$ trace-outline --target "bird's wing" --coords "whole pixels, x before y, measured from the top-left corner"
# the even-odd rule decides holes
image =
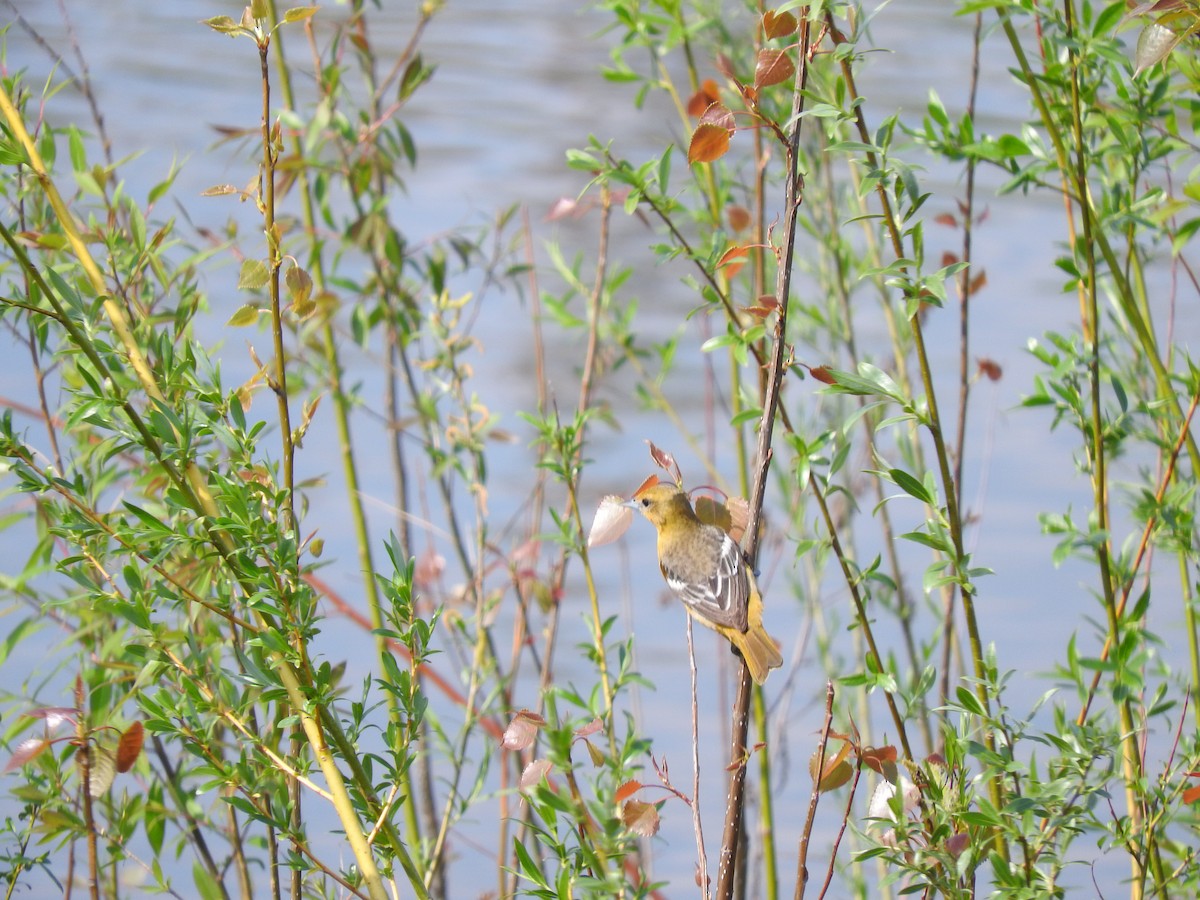
[[[661,566],[669,587],[689,609],[706,623],[735,628],[740,631],[746,631],[749,588],[739,545],[727,534],[722,532],[717,571],[705,581],[686,581],[666,565]]]

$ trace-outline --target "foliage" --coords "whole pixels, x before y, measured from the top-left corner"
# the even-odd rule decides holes
[[[1177,284],[1196,286],[1188,253],[1196,226],[1194,3],[961,0],[953,11],[973,23],[971,58],[999,52],[1029,107],[1012,132],[989,134],[976,65],[965,102],[931,95],[918,115],[882,107],[868,88],[875,22],[897,12],[887,5],[601,0],[613,53],[602,77],[633,106],[666,105],[679,138],[644,160],[602,135],[566,154],[582,192],[555,205],[542,258],[517,209],[424,242],[408,232],[393,197],[420,174],[407,111],[436,71],[420,48],[440,2],[410,11],[403,50],[386,57],[372,29],[380,11],[355,1],[345,15],[260,1],[202,24],[259,63],[260,125],[237,134],[244,187],[213,185],[203,202],[229,205],[221,237],[165,216],[177,173],[134,198],[97,114],[90,124],[42,115],[69,88],[93,99],[87,79],[2,80],[0,315],[23,369],[0,423],[9,552],[3,576],[7,807],[0,869],[8,887],[122,896],[131,868],[147,888],[177,896],[457,896],[465,889],[455,844],[494,834],[494,895],[648,897],[682,892],[651,865],[654,842],[694,864],[701,896],[1063,895],[1094,880],[1108,897],[1197,894],[1198,642],[1194,415],[1200,379],[1175,316]],[[800,607],[812,637],[759,689],[736,658],[699,667],[733,679],[732,715],[709,715],[691,642],[691,784],[674,777],[661,747],[672,725],[640,715],[639,635],[604,604],[628,510],[602,497],[612,476],[593,456],[635,412],[665,420],[705,473],[652,445],[650,465],[726,496],[696,504],[740,534],[750,563],[785,561],[766,610]],[[1071,449],[1085,505],[1038,511],[1053,562],[1079,566],[1092,601],[1028,709],[988,616],[990,574],[1027,563],[990,546],[968,499],[984,475],[968,420],[1001,364],[973,355],[972,328],[990,291],[981,247],[1007,239],[988,224],[982,183],[1012,205],[1051,197],[1064,210],[1053,275],[1079,307],[1073,324],[1028,339],[1038,370],[1014,415]],[[609,254],[626,221],[688,288],[688,310],[644,309],[641,271]],[[490,341],[528,341],[528,405],[508,416],[476,366]],[[790,740],[812,743],[807,817],[783,806]],[[498,509],[514,439],[529,446],[520,513]],[[787,702],[818,703],[806,665],[828,679],[820,737],[789,720]],[[475,332],[484,300],[500,293],[529,334]],[[332,434],[342,467],[330,484],[306,462],[305,439]],[[206,285],[235,260],[238,303],[218,315]],[[570,390],[546,376],[548,348],[570,348]],[[700,786],[725,800],[724,830],[706,829]],[[595,247],[567,248],[558,221],[579,218]],[[249,363],[210,340],[213,333],[250,335]],[[393,493],[386,539],[363,498]],[[351,547],[358,585],[325,556],[333,542]],[[640,450],[619,461],[628,494],[645,473]],[[364,358],[384,373],[376,384],[347,375]],[[949,321],[957,347],[945,354],[929,336]],[[657,687],[681,710],[683,677]],[[700,735],[714,724],[730,733],[713,748]],[[958,179],[952,191],[926,173],[937,167]],[[584,640],[564,637],[583,608]]]

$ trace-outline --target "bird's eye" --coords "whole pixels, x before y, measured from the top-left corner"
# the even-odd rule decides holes
[[[641,504],[644,508],[649,506],[650,502],[648,498],[644,498],[641,500]]]

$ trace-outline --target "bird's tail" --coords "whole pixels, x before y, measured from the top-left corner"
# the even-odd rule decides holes
[[[747,606],[747,628],[745,632],[737,634],[733,641],[745,661],[753,680],[760,685],[765,683],[769,670],[783,666],[783,658],[775,641],[766,631],[762,623],[762,599],[753,577],[750,573],[750,594]]]

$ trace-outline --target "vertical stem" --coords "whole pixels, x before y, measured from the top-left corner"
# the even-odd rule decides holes
[[[755,565],[758,549],[758,528],[772,453],[773,434],[787,350],[786,329],[795,246],[796,224],[802,199],[803,179],[798,167],[799,143],[803,120],[800,115],[804,107],[804,89],[807,84],[810,25],[806,14],[801,20],[801,31],[790,118],[791,129],[785,162],[785,225],[776,278],[777,315],[773,333],[773,351],[765,384],[766,388],[758,434],[754,487],[750,497],[746,552],[751,568]],[[730,757],[732,769],[728,790],[725,823],[719,860],[717,897],[721,900],[731,900],[737,879],[739,842],[741,837],[746,763],[746,749],[751,697],[754,685],[743,660],[731,721]]]
[[[282,448],[283,486],[287,493],[285,530],[295,533],[294,494],[294,453],[286,379],[286,365],[280,297],[281,237],[275,218],[275,173],[276,153],[270,118],[270,73],[268,56],[271,37],[264,35],[258,41],[262,86],[261,136],[262,142],[262,170],[261,175],[262,209],[268,252],[269,287],[271,310],[274,363],[270,379],[271,387],[276,396],[280,423]]]
[[[90,900],[100,900],[99,883],[97,835],[94,814],[93,796],[91,792],[92,772],[92,749],[88,723],[88,715],[83,678],[78,674],[75,681],[75,701],[77,717],[76,726],[77,759],[80,767],[80,795],[83,814],[88,860],[88,884]]]

